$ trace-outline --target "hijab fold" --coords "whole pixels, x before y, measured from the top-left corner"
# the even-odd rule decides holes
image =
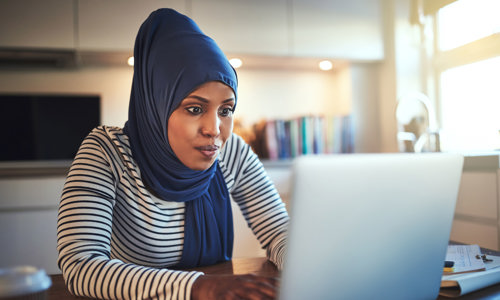
[[[151,14],[141,26],[137,35],[134,50],[134,71],[129,108],[129,117],[124,127],[124,131],[129,137],[133,157],[139,167],[142,180],[163,200],[169,201],[186,202],[185,228],[183,252],[179,267],[192,267],[210,264],[230,259],[232,255],[233,235],[233,227],[230,200],[225,180],[217,160],[211,167],[203,171],[195,171],[185,166],[177,157],[170,146],[168,139],[168,119],[184,98],[202,84],[211,81],[219,81],[229,86],[237,96],[237,76],[224,54],[212,39],[205,35],[191,19],[171,9],[159,9]]]

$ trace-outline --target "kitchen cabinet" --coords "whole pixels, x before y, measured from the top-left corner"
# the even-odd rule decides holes
[[[27,0],[5,1],[0,1],[0,47],[17,48],[39,48],[62,49],[70,49],[75,47],[74,24],[74,1],[62,0]]]
[[[234,228],[234,242],[233,257],[237,258],[246,257],[264,257],[266,253],[251,230],[248,226],[237,204],[233,200],[232,204],[232,208]],[[289,208],[289,203],[291,195],[291,179],[292,173],[290,160],[284,161],[273,161],[265,160],[263,164],[268,176],[273,182],[288,210]]]
[[[368,1],[362,0],[340,1],[308,0],[292,0],[291,27],[292,25],[291,35],[292,55],[302,57],[316,57],[335,58],[355,60],[380,60],[384,58],[382,29],[381,1]]]
[[[146,1],[116,0],[86,0],[84,1],[78,1],[78,45],[79,50],[88,51],[121,51],[132,52],[134,47],[135,38],[141,24],[148,17],[150,13],[159,8],[168,7],[175,9],[180,12],[186,14],[185,0],[150,0]]]
[[[192,16],[206,33],[214,38],[226,53],[243,54],[346,59],[365,61],[371,61],[380,60],[384,58],[380,1],[366,1],[362,0],[344,1],[302,0],[275,0],[271,1],[261,0],[254,1],[236,0],[193,0],[192,5]]]
[[[0,47],[43,49],[66,49],[96,52],[132,52],[136,34],[141,24],[151,12],[161,7],[171,7],[193,18],[205,33],[214,38],[225,53],[242,55],[329,58],[366,61],[379,60],[384,58],[380,1],[352,0],[348,1],[300,0],[191,0],[151,0],[147,1],[127,0],[87,0],[83,1],[51,0],[42,1],[32,0],[0,0]]]
[[[196,21],[202,30],[216,41],[223,51],[229,54],[243,54],[280,56],[286,56],[290,55],[289,48],[289,36],[287,2],[286,0],[255,0],[251,1],[243,0],[192,0],[192,13],[191,17]]]
[[[65,176],[54,176],[7,178],[0,179],[0,241],[2,241],[2,254],[0,258],[0,266],[5,267],[24,265],[32,265],[46,270],[48,274],[60,273],[57,264],[57,238],[56,234],[57,224],[58,205],[65,178]]]

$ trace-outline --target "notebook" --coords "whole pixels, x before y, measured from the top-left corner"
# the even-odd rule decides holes
[[[293,164],[293,190],[290,206],[290,220],[288,247],[283,270],[280,292],[280,300],[343,299],[437,299],[463,165],[463,157],[458,154],[432,153],[419,154],[393,153],[388,154],[348,154],[305,156],[297,158]]]

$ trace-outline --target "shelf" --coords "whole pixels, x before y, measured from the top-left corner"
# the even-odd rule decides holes
[[[289,159],[275,160],[264,159],[260,161],[263,163],[265,169],[266,168],[290,168],[292,165],[293,160],[291,159]]]
[[[46,160],[48,161],[22,161],[4,162],[0,162],[0,179],[10,178],[27,177],[54,176],[64,176],[68,173],[72,160],[56,160],[52,161]]]

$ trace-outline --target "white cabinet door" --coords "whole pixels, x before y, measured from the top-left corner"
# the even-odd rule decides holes
[[[0,180],[0,240],[2,244],[0,259],[0,267],[7,267],[25,265],[30,265],[45,269],[48,274],[60,273],[57,264],[57,218],[59,201],[65,180],[64,176],[13,178]]]
[[[185,9],[186,5],[184,0],[150,0],[146,1],[132,0],[87,0],[83,1],[78,1],[78,49],[96,51],[102,50],[107,51],[133,51],[136,35],[140,26],[150,13],[159,8],[172,8],[182,13],[186,13]]]
[[[57,251],[57,216],[58,212],[57,208],[45,209],[36,208],[32,210],[28,209],[11,211],[0,211],[0,238],[2,242],[2,251],[0,257],[0,267],[9,267],[29,265],[44,269],[49,274],[56,274],[60,273],[57,263],[58,252]]]
[[[74,9],[73,5],[74,1],[62,0],[2,0],[0,3],[0,47],[25,48],[41,48],[64,49],[74,48],[75,44],[74,31]]]
[[[381,2],[376,0],[333,0],[329,1],[321,0],[292,0],[293,5],[291,22],[292,30],[292,51],[294,56],[334,58],[356,60],[379,60],[384,59],[381,12]]]
[[[248,226],[243,216],[241,211],[236,203],[232,201],[232,207],[234,227],[234,241],[233,258],[253,257],[262,257],[266,256],[266,252],[262,248],[256,237]],[[264,165],[269,178],[272,180],[282,199],[289,210],[289,202],[291,194],[291,181],[292,171],[289,163],[285,162],[273,162],[267,161]]]
[[[278,55],[289,55],[287,16],[287,0],[192,0],[192,17],[206,34],[212,37],[226,54]]]
[[[497,176],[496,172],[476,171],[467,171],[463,173],[458,197],[456,207],[455,214],[461,216],[465,216],[476,219],[484,219],[484,223],[488,220],[495,225],[498,214],[497,204]]]
[[[464,171],[461,182],[455,212],[455,216],[450,239],[461,242],[473,244],[478,244],[482,247],[499,250],[498,237],[498,217],[497,172],[485,171]]]

